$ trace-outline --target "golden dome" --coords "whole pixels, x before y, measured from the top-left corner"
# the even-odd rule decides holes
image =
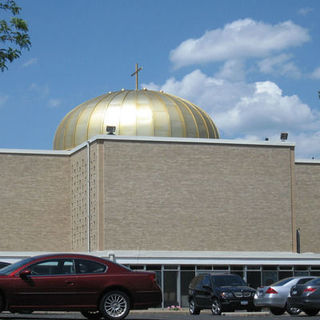
[[[209,115],[199,107],[184,99],[162,92],[147,90],[123,90],[112,92],[100,96],[83,103],[76,107],[67,114],[58,127],[54,139],[54,149],[71,149],[93,137],[100,134],[106,134],[106,126],[116,126],[115,134],[127,136],[148,136],[202,138],[219,138],[219,134],[217,129]]]

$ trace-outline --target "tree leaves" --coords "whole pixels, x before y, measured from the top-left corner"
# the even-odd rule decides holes
[[[21,50],[25,49],[29,50],[31,46],[30,38],[28,32],[28,27],[26,22],[22,19],[15,16],[20,13],[21,8],[17,6],[14,0],[0,0],[0,9],[8,11],[14,16],[9,21],[4,20],[0,20],[0,69],[3,73],[3,71],[8,68],[6,64],[13,61],[21,56]]]

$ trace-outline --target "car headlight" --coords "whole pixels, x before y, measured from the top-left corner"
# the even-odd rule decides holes
[[[230,298],[234,297],[232,296],[234,295],[230,292],[222,292],[221,291],[220,296],[225,299]]]

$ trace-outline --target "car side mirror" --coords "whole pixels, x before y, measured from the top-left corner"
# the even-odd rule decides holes
[[[20,277],[24,279],[29,277],[30,275],[31,277],[31,270],[27,269],[23,270],[21,273],[20,271],[20,275],[19,273]]]

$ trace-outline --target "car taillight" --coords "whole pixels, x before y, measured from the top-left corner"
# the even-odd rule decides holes
[[[304,292],[313,292],[317,290],[318,289],[310,287],[305,289],[304,288]]]
[[[154,273],[150,273],[150,278],[152,281],[156,280],[156,274]]]
[[[271,287],[269,287],[266,292],[268,294],[278,294],[278,292],[274,289]]]
[[[149,276],[149,277],[151,280],[151,281],[155,282],[156,280],[156,275],[153,273],[152,272]]]

